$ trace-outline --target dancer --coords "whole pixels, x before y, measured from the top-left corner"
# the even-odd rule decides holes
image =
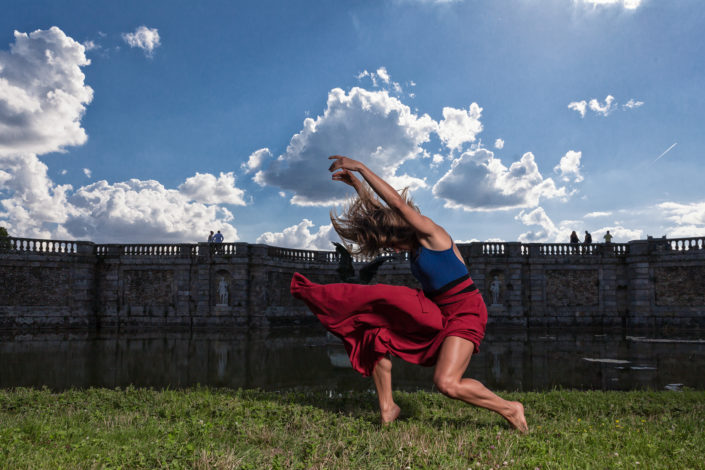
[[[403,191],[401,195],[382,179],[359,161],[338,155],[330,157],[332,179],[353,186],[358,196],[340,217],[331,212],[333,227],[343,240],[356,246],[356,253],[371,256],[389,250],[409,252],[412,273],[422,285],[423,291],[401,286],[344,284],[315,284],[296,272],[291,283],[291,294],[305,302],[326,328],[342,340],[354,369],[364,375],[373,377],[378,396],[382,424],[391,423],[400,415],[400,407],[393,401],[390,354],[409,362],[425,366],[435,365],[434,382],[439,391],[449,397],[494,411],[502,416],[516,429],[525,432],[527,428],[522,403],[503,400],[476,380],[462,377],[469,364],[472,354],[478,352],[487,320],[487,311],[482,297],[471,280],[461,254],[446,231],[427,217],[422,215]],[[368,187],[353,174],[357,173],[368,183]],[[369,186],[379,196],[380,200],[370,191]]]

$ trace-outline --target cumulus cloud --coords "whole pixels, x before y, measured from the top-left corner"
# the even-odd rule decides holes
[[[587,102],[584,100],[580,100],[582,101],[578,101],[572,102],[568,104],[568,108],[576,111],[583,117],[585,116],[587,107]]]
[[[256,242],[276,246],[302,249],[319,250],[332,250],[332,241],[340,241],[338,236],[331,224],[319,226],[317,230],[312,233],[311,228],[315,227],[314,223],[308,219],[303,219],[300,223],[286,228],[281,232],[265,232],[257,238]]]
[[[83,168],[83,170],[82,170],[84,174],[87,178],[91,178],[92,174],[92,171],[88,168]]]
[[[671,202],[663,202],[656,207],[661,210],[665,218],[676,225],[668,229],[668,233],[669,237],[676,238],[703,236],[705,235],[705,202],[698,202],[686,204]]]
[[[638,8],[641,4],[643,0],[581,0],[586,4],[591,5],[595,7],[600,6],[621,6],[625,9],[630,10],[634,10]]]
[[[0,220],[5,219],[12,230],[18,236],[41,238],[51,238],[56,231],[57,226],[67,219],[70,208],[67,202],[67,193],[72,189],[72,185],[55,185],[47,175],[47,166],[33,154],[0,155],[0,208]]]
[[[241,168],[245,169],[245,173],[249,173],[260,168],[265,159],[270,158],[272,155],[271,151],[267,148],[263,148],[256,151],[251,154],[246,162],[242,163]]]
[[[467,110],[448,107],[443,107],[443,120],[440,121],[438,127],[438,134],[444,144],[451,150],[460,150],[463,144],[475,141],[476,135],[482,131],[483,127],[480,120],[482,109],[477,103],[472,103]]]
[[[512,163],[508,168],[489,150],[481,148],[465,152],[452,162],[450,170],[433,186],[433,194],[437,197],[444,199],[446,207],[463,209],[467,211],[487,211],[534,207],[538,205],[541,199],[561,198],[567,196],[566,189],[557,187],[551,178],[544,178],[539,171],[533,154],[527,151],[520,160]]]
[[[234,218],[228,209],[191,201],[191,197],[177,190],[165,188],[159,181],[130,179],[129,181],[112,184],[102,180],[80,188],[69,198],[70,212],[64,224],[65,230],[74,237],[104,242],[194,242],[198,235],[206,236],[209,230],[220,230],[228,242],[238,240],[237,230],[229,223]]]
[[[613,237],[613,242],[625,242],[642,238],[642,230],[628,228],[618,224],[610,226],[596,227],[588,226],[581,221],[573,220],[564,220],[556,225],[550,218],[542,207],[538,207],[530,212],[522,211],[514,218],[529,226],[537,226],[537,229],[528,231],[519,235],[518,240],[524,243],[568,243],[571,232],[575,230],[582,239],[585,229],[592,233],[593,242],[598,243],[603,242],[604,233],[609,230]]]
[[[614,97],[611,95],[607,95],[605,99],[604,104],[600,103],[598,100],[594,98],[589,101],[588,105],[591,110],[598,114],[605,116],[609,115],[614,109]]]
[[[88,138],[80,123],[86,107],[93,99],[93,90],[84,83],[85,76],[80,68],[91,63],[85,56],[85,47],[67,36],[56,26],[46,30],[38,30],[28,34],[15,31],[14,36],[15,40],[8,51],[0,50],[0,155],[19,154],[40,154],[63,150],[68,146],[82,145]]]
[[[501,149],[499,150],[503,149],[505,143],[503,139],[497,138],[494,144],[495,149]]]
[[[157,28],[149,28],[143,25],[138,27],[133,33],[123,33],[122,38],[130,47],[142,49],[145,55],[150,58],[154,56],[155,49],[161,45],[159,33]]]
[[[219,178],[207,173],[203,174],[197,172],[195,176],[187,178],[185,182],[178,187],[179,191],[186,196],[195,201],[207,204],[221,204],[246,205],[244,198],[244,191],[235,186],[235,177],[233,172],[224,173],[220,172]]]
[[[554,241],[560,236],[560,230],[548,216],[542,207],[538,207],[529,212],[523,210],[514,218],[520,221],[525,225],[530,226],[538,226],[538,229],[522,233],[517,239],[523,243],[534,243]]]
[[[101,181],[80,188],[74,192],[71,185],[57,185],[48,176],[48,166],[38,159],[38,154],[62,151],[67,147],[84,144],[87,137],[80,121],[93,95],[92,89],[85,84],[81,68],[91,63],[85,56],[85,47],[64,34],[58,27],[28,34],[16,32],[9,51],[0,51],[0,221],[11,228],[14,235],[37,238],[88,238],[98,242],[118,241],[123,242],[189,242],[213,229],[220,229],[229,240],[237,240],[237,231],[229,223],[234,218],[227,209],[219,207],[217,203],[242,203],[242,192],[235,187],[232,173],[215,176],[198,174],[185,182],[178,190],[166,188],[158,182],[133,180],[112,184]],[[91,177],[90,169],[84,168],[84,175]]]
[[[580,172],[581,168],[580,165],[582,153],[578,151],[569,150],[561,159],[558,165],[554,166],[554,172],[558,173],[561,178],[564,182],[570,182],[579,183],[584,179]]]
[[[405,186],[425,187],[424,180],[404,174],[399,174],[398,169],[402,164],[423,154],[422,146],[438,128],[437,123],[427,115],[417,116],[405,105],[386,91],[370,91],[356,87],[348,93],[338,88],[329,91],[325,112],[315,119],[305,118],[301,131],[292,137],[285,152],[270,163],[268,167],[257,172],[254,179],[260,185],[275,186],[295,193],[291,203],[301,205],[328,205],[342,201],[350,194],[347,187],[341,184],[331,184],[330,175],[324,170],[328,164],[327,157],[334,153],[339,153],[361,161],[398,189]]]

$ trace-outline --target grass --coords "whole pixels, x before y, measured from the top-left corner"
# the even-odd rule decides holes
[[[651,392],[554,391],[539,393],[507,393],[502,396],[524,402],[531,431],[525,436],[512,431],[499,416],[432,393],[395,393],[395,398],[403,409],[401,419],[387,428],[379,427],[374,394],[365,392],[333,394],[325,392],[289,393],[203,388],[184,390],[157,390],[137,388],[72,390],[60,393],[24,388],[0,391],[0,468],[16,469],[117,468],[220,468],[227,469],[292,468],[457,469],[518,468],[704,468],[705,460],[705,391]]]

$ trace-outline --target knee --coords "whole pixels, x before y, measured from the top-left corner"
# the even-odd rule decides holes
[[[458,391],[459,381],[454,378],[447,376],[442,375],[434,376],[434,383],[437,388],[439,392],[451,398],[456,398],[458,395]]]

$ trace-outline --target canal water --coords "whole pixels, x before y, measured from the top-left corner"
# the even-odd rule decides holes
[[[250,332],[234,331],[199,331],[177,332],[146,331],[40,334],[0,333],[0,388],[21,386],[46,387],[55,390],[91,387],[126,387],[183,388],[199,384],[217,387],[256,388],[267,390],[325,390],[329,391],[368,390],[373,387],[371,380],[353,372],[340,341],[327,335],[319,325],[295,328],[275,328]],[[495,327],[488,332],[479,354],[474,356],[466,375],[478,379],[494,390],[540,391],[555,388],[614,390],[649,389],[658,390],[688,388],[705,390],[705,333],[631,331],[627,333],[613,332],[523,330],[499,330]],[[432,369],[407,364],[394,358],[393,379],[395,389],[411,391],[422,389],[432,390]]]

